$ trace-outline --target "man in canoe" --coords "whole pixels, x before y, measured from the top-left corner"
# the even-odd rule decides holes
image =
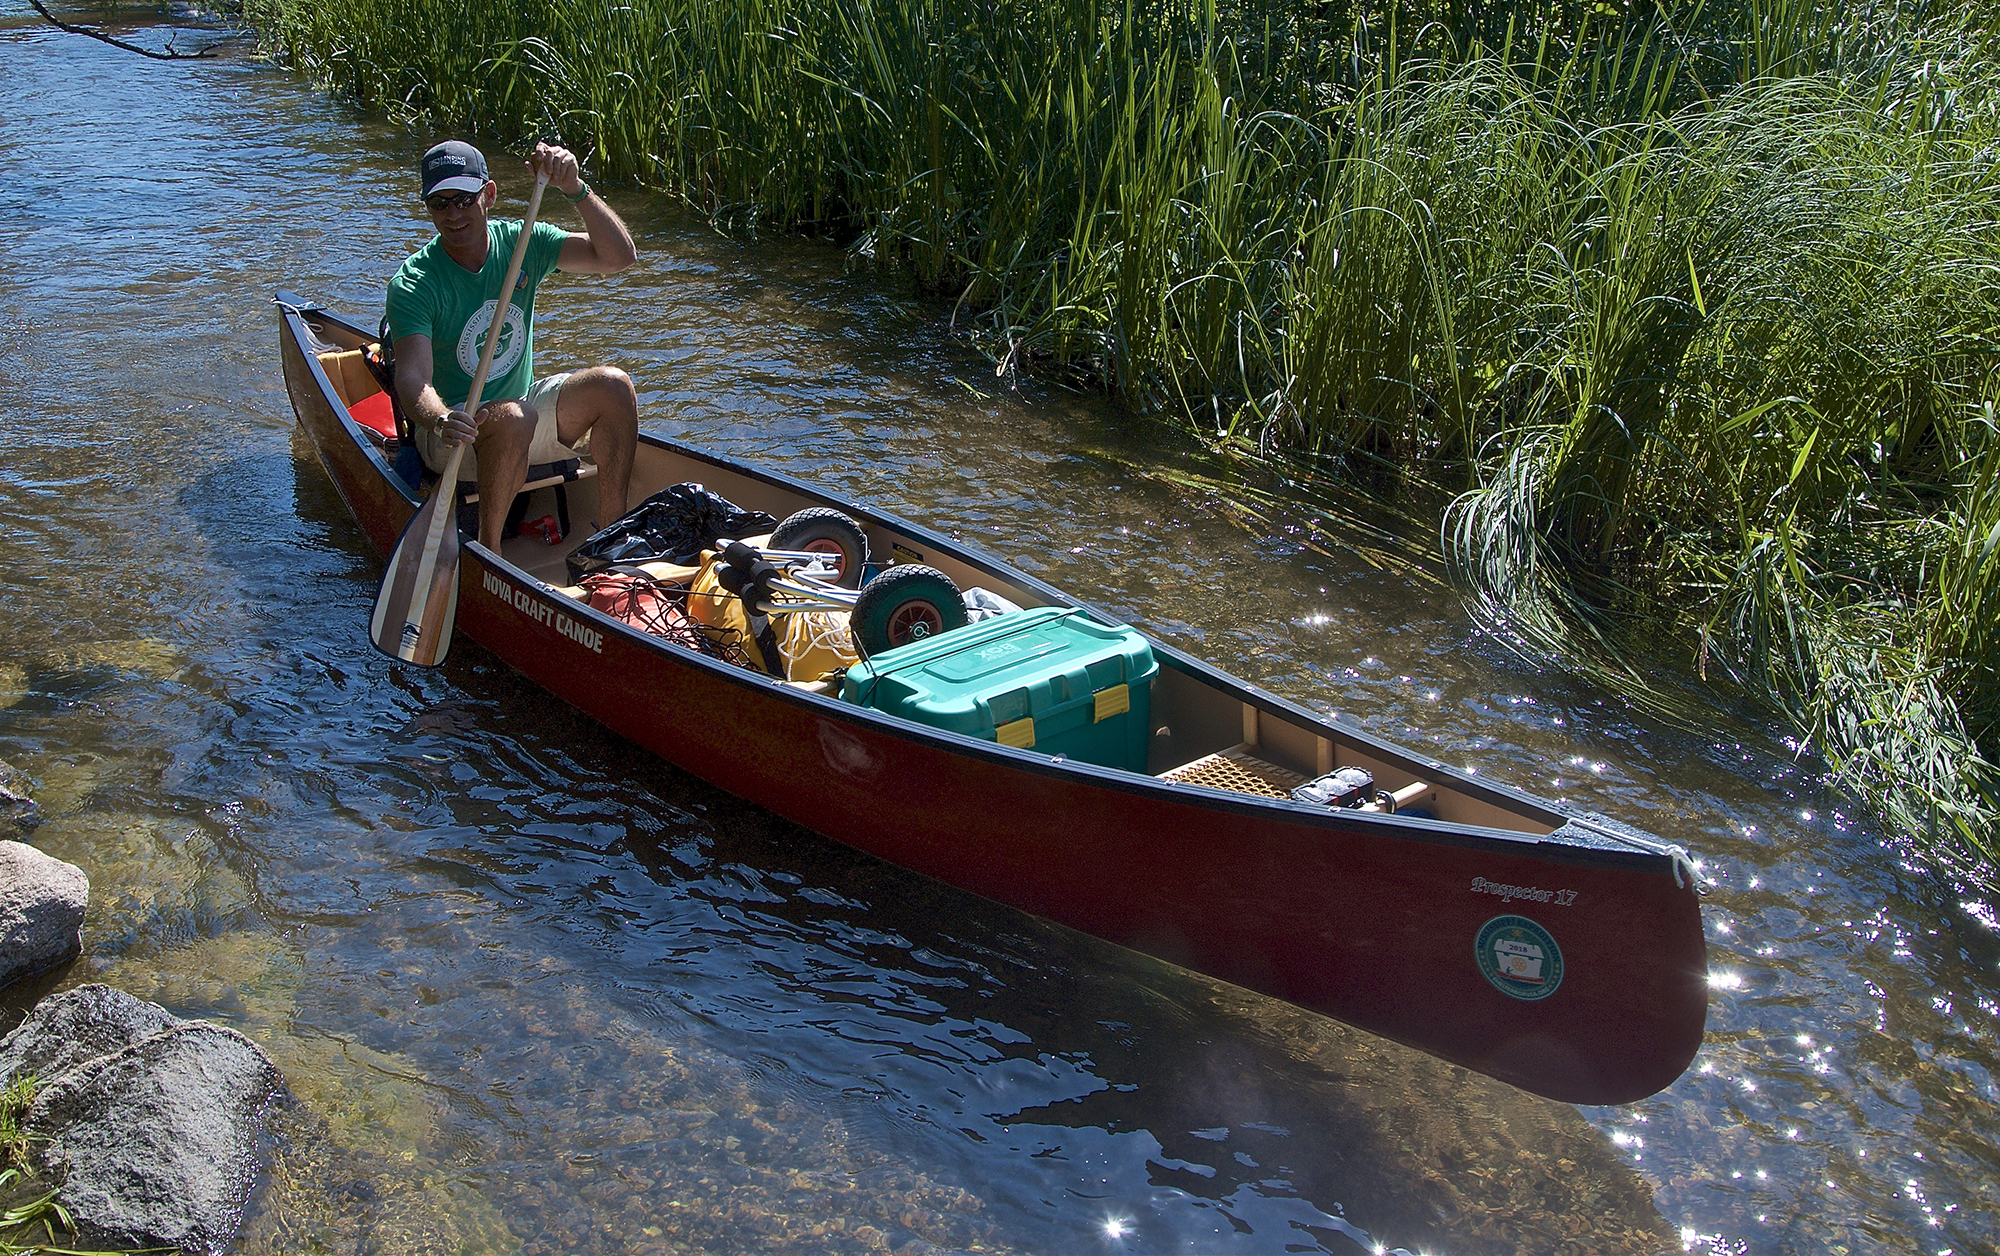
[[[542,221],[534,227],[476,416],[463,411],[521,225],[519,221],[488,219],[499,193],[480,152],[469,144],[451,140],[430,148],[421,161],[421,197],[439,233],[403,263],[388,285],[387,308],[398,398],[413,427],[416,449],[433,472],[443,470],[451,447],[471,440],[459,475],[476,480],[479,493],[479,542],[497,551],[506,515],[532,464],[563,461],[587,450],[597,464],[600,517],[605,523],[624,514],[637,432],[637,400],[631,380],[622,370],[601,365],[535,379],[532,370],[533,299],[538,283],[551,270],[597,274],[616,274],[637,260],[633,239],[619,217],[582,179],[577,158],[565,148],[538,143],[527,165],[578,208],[585,230],[574,233]]]

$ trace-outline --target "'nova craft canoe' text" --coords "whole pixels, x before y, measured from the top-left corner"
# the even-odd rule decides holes
[[[837,681],[799,682],[676,642],[573,584],[567,561],[585,538],[514,537],[496,553],[467,538],[461,552],[455,629],[570,705],[678,767],[819,833],[948,884],[1353,1025],[1554,1099],[1584,1104],[1630,1103],[1668,1086],[1684,1071],[1702,1042],[1709,988],[1697,873],[1684,849],[1605,818],[1573,811],[1385,742],[1231,677],[967,546],[787,477],[644,435],[633,470],[632,502],[686,483],[778,520],[847,516],[865,537],[867,577],[906,584],[918,565],[992,598],[1002,612],[869,658]],[[360,527],[385,556],[419,505],[408,453],[354,417],[385,400],[358,353],[375,338],[361,327],[283,293],[277,298],[284,377],[296,414]],[[563,487],[569,516],[596,517],[589,467]],[[1299,801],[1290,791],[1315,781],[1332,802]],[[553,509],[555,487],[541,487],[527,514]]]

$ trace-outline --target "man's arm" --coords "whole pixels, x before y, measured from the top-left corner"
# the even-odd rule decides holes
[[[624,270],[636,261],[636,247],[628,230],[613,210],[594,192],[577,205],[587,231],[583,233],[572,233],[564,243],[557,262],[558,268],[571,273],[611,274]]]
[[[625,269],[636,261],[636,247],[628,230],[613,210],[594,191],[576,205],[586,227],[583,233],[571,233],[563,244],[557,263],[558,269],[573,273],[613,274]],[[550,186],[567,197],[576,195],[584,186],[578,161],[568,149],[539,143],[529,161],[531,171],[548,173]]]
[[[434,365],[432,342],[428,336],[411,335],[396,339],[393,345],[396,390],[405,414],[413,424],[437,430],[447,447],[473,438],[478,428],[467,415],[446,405],[433,385]]]

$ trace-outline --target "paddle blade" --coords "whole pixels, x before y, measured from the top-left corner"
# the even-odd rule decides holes
[[[450,644],[458,590],[459,540],[455,516],[455,494],[442,489],[450,481],[440,480],[440,490],[434,491],[404,528],[378,590],[371,622],[371,639],[378,649],[395,658],[427,668],[442,665]]]

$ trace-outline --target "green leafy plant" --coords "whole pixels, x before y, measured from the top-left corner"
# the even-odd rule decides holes
[[[5,1185],[9,1179],[6,1174],[17,1175],[33,1170],[29,1155],[30,1145],[36,1138],[25,1130],[24,1123],[27,1111],[32,1103],[39,1086],[38,1078],[31,1072],[24,1072],[8,1080],[0,1090],[0,1164],[5,1166],[5,1174],[0,1174],[0,1185]]]

